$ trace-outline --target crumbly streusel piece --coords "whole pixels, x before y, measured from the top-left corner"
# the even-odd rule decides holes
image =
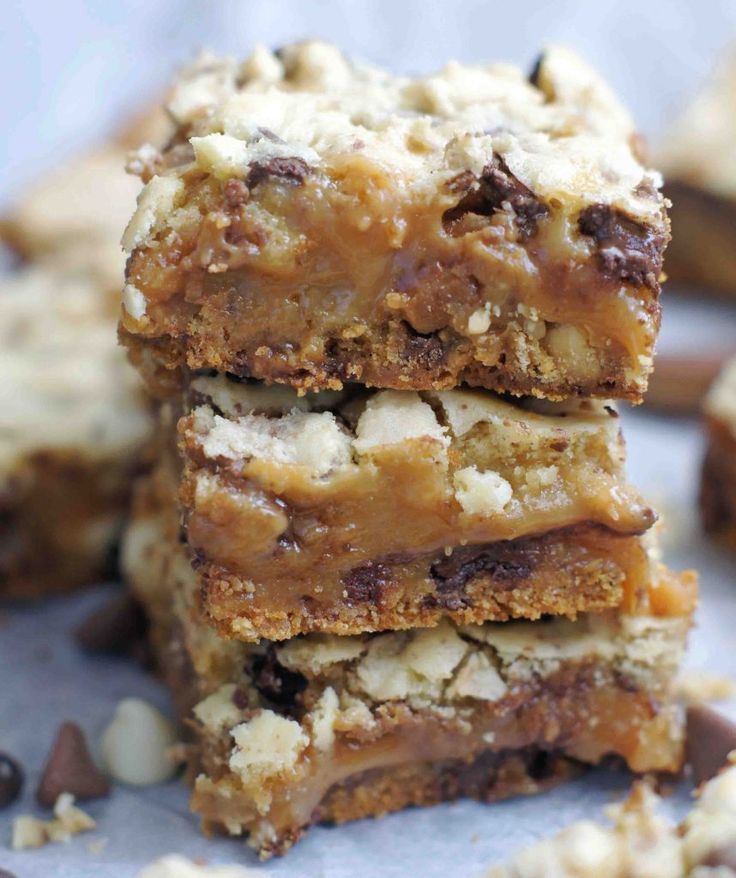
[[[410,79],[353,63],[331,45],[313,42],[289,46],[274,54],[260,47],[244,62],[205,57],[182,75],[167,106],[179,128],[167,152],[141,162],[146,185],[123,241],[130,254],[124,298],[123,337],[155,386],[167,370],[209,368],[310,389],[340,389],[345,381],[393,389],[438,389],[464,382],[496,390],[554,398],[575,395],[639,399],[646,386],[659,319],[659,278],[669,230],[657,174],[642,167],[631,120],[599,77],[569,50],[555,47],[544,53],[530,78],[511,65],[464,66],[453,62],[434,75]]]
[[[445,621],[435,628],[342,637],[322,634],[254,644],[221,639],[206,623],[199,602],[199,584],[178,539],[178,521],[174,508],[161,511],[144,493],[124,550],[130,583],[152,613],[154,639],[165,675],[182,715],[189,718],[195,736],[189,752],[194,806],[208,828],[222,827],[232,834],[249,834],[249,842],[265,856],[285,851],[314,821],[339,822],[464,796],[487,800],[540,790],[584,763],[596,763],[611,753],[623,758],[634,771],[677,770],[681,757],[681,722],[667,695],[681,656],[693,602],[640,616],[611,611],[565,620],[458,625]]]
[[[463,623],[567,613],[620,605],[622,598],[633,602],[650,576],[651,561],[639,536],[652,525],[654,514],[624,479],[624,453],[616,411],[600,402],[512,403],[486,391],[343,391],[299,396],[289,388],[240,382],[220,377],[195,379],[190,386],[190,412],[178,422],[184,466],[179,493],[188,543],[196,562],[208,613],[224,637],[280,639],[316,630],[345,634],[434,624],[445,615]]]
[[[54,271],[47,267],[28,267],[0,280],[0,373],[4,377],[0,386],[0,596],[25,598],[93,581],[107,572],[127,507],[131,482],[139,464],[140,453],[151,428],[150,413],[137,377],[116,342],[109,298],[87,271]]]
[[[609,809],[612,825],[604,825],[588,820],[574,824],[553,837],[542,841],[517,855],[509,865],[491,869],[486,878],[587,878],[732,878],[736,872],[736,766],[731,765],[702,787],[695,805],[679,827],[658,814],[658,797],[645,785],[638,785],[626,803]]]
[[[736,549],[736,359],[728,364],[714,384],[706,399],[704,409],[708,443],[702,474],[700,501],[704,523],[707,531],[722,538]]]

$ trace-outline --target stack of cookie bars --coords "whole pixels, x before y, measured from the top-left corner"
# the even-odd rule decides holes
[[[464,796],[488,800],[542,789],[578,769],[613,755],[638,772],[679,769],[683,731],[668,689],[683,649],[695,598],[693,575],[676,576],[660,564],[651,528],[656,516],[623,476],[624,448],[612,398],[638,401],[645,389],[659,322],[659,281],[669,228],[657,174],[644,169],[630,118],[598,77],[567,49],[548,50],[529,77],[510,65],[449,66],[428,78],[407,79],[351,63],[330,45],[306,42],[273,53],[259,48],[243,63],[207,57],[183,74],[168,106],[178,130],[165,152],[143,151],[137,162],[146,185],[125,236],[128,258],[121,333],[135,363],[161,401],[158,469],[140,488],[125,548],[127,574],[151,614],[160,662],[192,737],[189,749],[194,807],[208,827],[244,835],[264,855],[283,852],[317,820],[339,822]]]

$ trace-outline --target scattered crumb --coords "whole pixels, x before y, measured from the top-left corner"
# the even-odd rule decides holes
[[[90,841],[87,845],[87,851],[92,856],[99,855],[104,850],[108,843],[109,839],[106,837],[101,837]]]
[[[684,670],[674,682],[674,697],[688,704],[693,704],[726,700],[736,695],[736,680],[716,675],[700,670]]]
[[[159,859],[147,866],[138,874],[137,878],[261,878],[265,874],[261,871],[236,865],[204,865],[197,861],[191,861],[181,856],[172,854]]]
[[[68,842],[73,835],[96,828],[96,823],[92,818],[74,804],[74,797],[68,793],[62,793],[58,798],[54,807],[54,818],[50,820],[42,820],[29,815],[21,815],[14,819],[11,846],[16,850],[39,848],[51,842]]]

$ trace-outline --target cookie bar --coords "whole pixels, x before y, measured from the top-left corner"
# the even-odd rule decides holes
[[[736,54],[722,61],[667,134],[657,157],[666,179],[666,193],[673,203],[670,212],[675,237],[667,255],[666,273],[674,283],[736,297],[736,255],[734,251],[734,225],[736,221],[736,168],[732,156],[732,145],[736,132],[732,109],[736,95]]]
[[[208,368],[309,389],[340,389],[346,381],[404,391],[450,388],[462,382],[499,391],[553,398],[572,396],[639,399],[646,386],[659,319],[659,280],[669,229],[658,174],[643,167],[632,121],[605,84],[572,52],[556,47],[543,54],[530,77],[510,65],[465,66],[455,63],[422,79],[396,76],[349,61],[334,46],[313,42],[289,46],[274,54],[260,47],[244,62],[207,57],[182,75],[168,106],[178,128],[169,148],[161,156],[144,155],[139,163],[146,184],[123,241],[129,253],[122,322],[122,337],[156,389],[169,392],[168,372]]]
[[[510,401],[487,391],[349,391],[299,395],[292,389],[215,377],[197,377],[190,386],[190,412],[178,422],[184,463],[180,492],[186,535],[203,588],[207,610],[222,635],[245,639],[281,639],[318,630],[342,634],[434,624],[444,615],[463,623],[567,613],[619,605],[625,593],[632,602],[649,576],[650,559],[639,537],[654,522],[654,514],[623,476],[624,452],[616,413],[610,406],[592,401],[559,403]]]
[[[694,595],[689,580],[681,582],[691,601],[645,615],[630,615],[614,610],[567,619],[460,626],[445,620],[435,628],[342,637],[320,634],[294,638],[284,643],[224,641],[206,624],[199,601],[199,584],[178,539],[176,515],[143,504],[126,540],[126,566],[134,589],[151,611],[160,661],[179,708],[194,734],[189,750],[193,809],[201,815],[206,829],[249,835],[249,843],[265,856],[284,852],[313,822],[340,822],[467,796],[487,801],[515,794],[535,792],[581,767],[615,754],[636,771],[676,771],[681,764],[682,738],[679,711],[668,701],[668,687],[682,652]]]
[[[33,597],[93,581],[108,572],[127,506],[131,482],[140,465],[139,458],[153,424],[139,381],[116,342],[110,301],[87,272],[57,271],[40,266],[24,268],[0,280],[0,371],[4,377],[0,389],[0,597]]]
[[[708,444],[702,472],[700,500],[704,524],[707,531],[721,538],[729,545],[736,549],[736,360],[732,360],[724,369],[707,396],[704,407]]]
[[[656,876],[660,878],[732,878],[736,873],[736,768],[731,764],[699,790],[697,801],[680,825],[676,826],[659,812],[660,798],[647,786],[639,784],[624,804],[611,807],[608,812],[613,823],[604,826],[588,819],[572,825],[555,836],[544,840],[519,854],[506,866],[492,868],[486,878],[547,878],[551,875],[561,878],[635,878],[639,876]]]

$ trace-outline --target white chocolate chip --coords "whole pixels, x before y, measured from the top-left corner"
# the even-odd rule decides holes
[[[192,137],[190,141],[193,147],[197,162],[202,169],[222,179],[234,176],[244,176],[248,169],[248,148],[245,142],[229,135],[220,133],[214,133],[201,137]]]
[[[163,782],[172,776],[177,766],[169,751],[176,739],[173,724],[149,703],[136,698],[126,698],[119,702],[112,720],[105,730],[101,740],[101,753],[106,770],[115,780],[137,786],[147,786]]]
[[[479,335],[487,332],[491,324],[491,320],[490,303],[486,303],[484,307],[476,310],[469,316],[467,327],[467,332],[471,335]]]
[[[480,472],[474,465],[457,471],[454,473],[455,496],[465,512],[469,514],[489,515],[500,513],[511,500],[513,492],[510,483],[494,471]]]
[[[132,284],[126,284],[123,289],[122,299],[124,311],[135,320],[139,321],[146,316],[146,307],[147,305],[145,297],[141,291]]]

